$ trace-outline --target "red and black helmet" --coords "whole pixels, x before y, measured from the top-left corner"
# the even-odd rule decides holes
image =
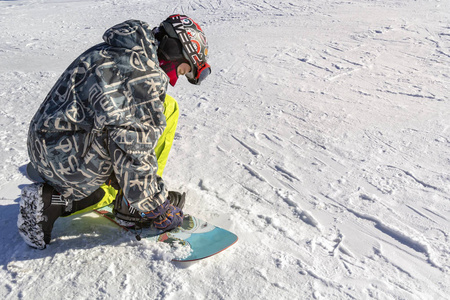
[[[164,21],[161,24],[169,38],[177,39],[181,44],[183,58],[190,64],[192,69],[190,73],[185,75],[190,83],[198,85],[211,73],[211,66],[207,63],[208,51],[208,45],[206,37],[200,26],[190,18],[185,15],[178,15],[171,15]],[[171,53],[166,53],[166,57],[173,59],[180,59],[172,56]]]

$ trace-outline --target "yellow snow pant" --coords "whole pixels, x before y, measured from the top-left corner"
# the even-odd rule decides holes
[[[179,113],[179,109],[178,104],[174,98],[166,94],[164,105],[164,114],[166,118],[166,128],[159,139],[155,148],[155,153],[157,158],[158,166],[157,175],[162,177],[165,166],[166,166],[170,150],[172,146],[178,121]],[[87,212],[108,205],[113,202],[117,195],[118,191],[111,186],[106,184],[99,187],[105,191],[105,195],[103,197],[98,203],[76,212],[71,215]]]

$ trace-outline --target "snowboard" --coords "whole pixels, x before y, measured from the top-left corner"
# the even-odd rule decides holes
[[[168,232],[163,232],[152,227],[136,229],[131,229],[121,225],[113,213],[113,204],[101,208],[94,211],[105,217],[120,227],[130,232],[138,234],[139,239],[148,239],[154,241],[167,243],[175,247],[190,247],[190,254],[186,257],[173,259],[172,261],[179,262],[188,262],[200,260],[217,254],[228,248],[237,242],[238,238],[235,234],[224,229],[208,223],[200,219],[190,215],[185,215],[183,221],[182,225]]]
[[[179,258],[175,258],[171,261],[178,262],[190,262],[200,260],[212,256],[221,252],[232,246],[237,242],[238,238],[235,234],[229,231],[211,224],[193,216],[185,214],[182,225],[168,232],[163,232],[152,227],[136,229],[131,229],[125,226],[121,225],[119,220],[117,220],[113,212],[114,203],[109,205],[93,211],[98,214],[114,224],[114,225],[127,231],[136,233],[139,239],[148,239],[157,242],[167,243],[174,247],[190,247],[189,254],[185,257]],[[29,162],[26,168],[26,174],[29,179],[34,182],[44,182],[39,174]]]

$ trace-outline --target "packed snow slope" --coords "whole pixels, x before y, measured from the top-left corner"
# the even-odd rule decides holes
[[[175,1],[113,0],[84,1],[80,0],[19,0],[0,2],[0,198],[0,299],[440,299],[447,299],[450,288],[450,1],[332,0],[179,0]],[[16,226],[20,188],[29,182],[23,175],[27,161],[26,138],[29,121],[60,74],[82,51],[99,42],[105,29],[128,19],[141,19],[155,26],[173,12],[187,14],[199,22],[209,38],[212,75],[200,86],[192,86],[183,79],[169,93],[179,101],[181,112],[176,140],[164,176],[171,189],[188,192],[187,212],[235,232],[240,238],[238,244],[218,255],[189,266],[169,262],[177,253],[161,245],[134,239],[92,213],[57,221],[51,245],[44,251],[30,249],[19,237]]]

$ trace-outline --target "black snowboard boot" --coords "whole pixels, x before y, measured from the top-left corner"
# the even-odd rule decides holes
[[[65,211],[66,203],[60,194],[55,191],[50,185],[43,183],[35,183],[26,186],[22,189],[20,205],[20,211],[17,224],[18,225],[19,233],[27,244],[38,249],[45,249],[46,245],[50,243],[53,225],[57,218],[61,216]]]
[[[143,218],[137,210],[129,205],[127,201],[124,198],[122,192],[119,192],[115,200],[114,209],[114,213],[119,222],[122,226],[129,227],[136,227],[134,226],[143,227],[147,227],[152,224],[152,220],[150,219]],[[185,202],[185,193],[182,194],[178,192],[172,191],[168,191],[168,197],[170,204],[183,209]]]
[[[134,227],[138,223],[140,223],[144,221],[142,217],[139,212],[128,203],[123,196],[122,191],[119,191],[115,199],[113,212],[115,216],[118,220],[119,224],[126,227]]]

